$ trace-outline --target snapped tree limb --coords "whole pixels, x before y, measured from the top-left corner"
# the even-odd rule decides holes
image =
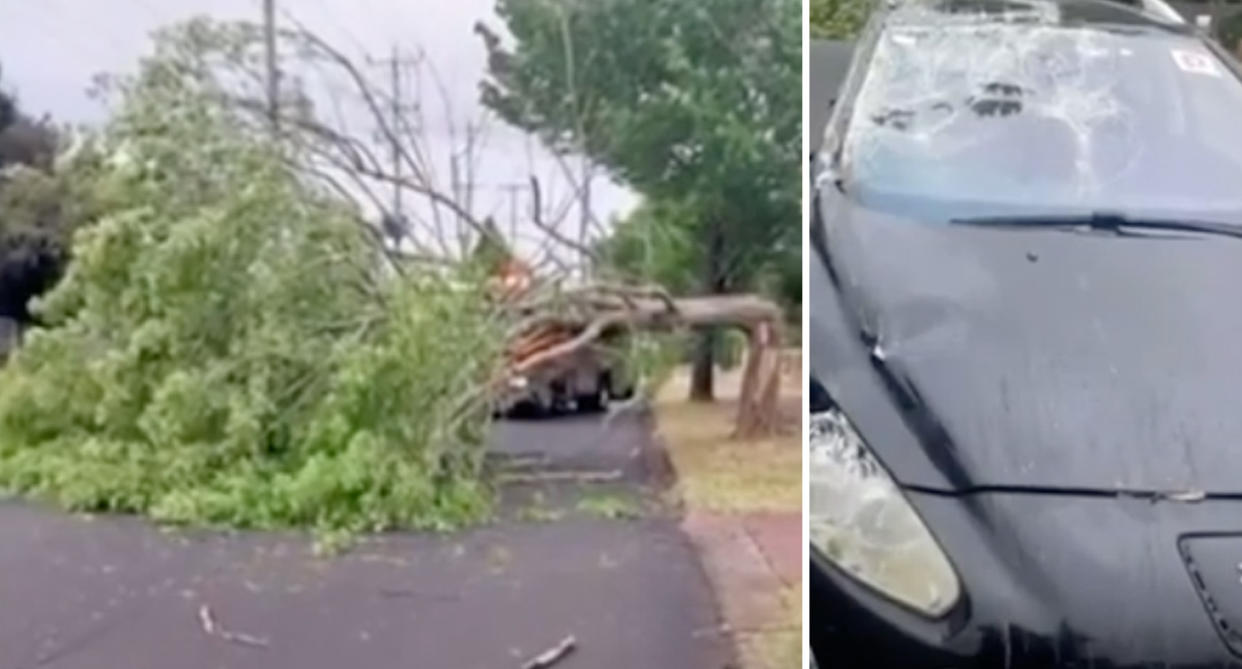
[[[546,365],[552,365],[593,345],[613,330],[673,331],[688,328],[720,326],[742,329],[749,341],[747,362],[737,409],[735,431],[740,437],[770,433],[777,427],[780,374],[780,348],[782,336],[782,311],[776,303],[759,295],[745,294],[674,298],[655,286],[629,287],[611,284],[585,286],[528,299],[513,308],[523,317],[509,332],[510,340],[543,327],[555,327],[575,334],[568,338],[543,347],[509,365],[497,384],[516,376],[526,375]]]

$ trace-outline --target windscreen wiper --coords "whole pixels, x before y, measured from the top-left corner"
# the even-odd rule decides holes
[[[1087,215],[1042,215],[986,216],[951,219],[951,223],[989,227],[1000,227],[1059,228],[1073,230],[1085,229],[1123,234],[1131,230],[1151,230],[1227,236],[1242,239],[1242,226],[1228,223],[1177,218],[1135,217],[1113,212],[1094,212]]]

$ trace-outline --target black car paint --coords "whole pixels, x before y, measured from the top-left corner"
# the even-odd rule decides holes
[[[1242,501],[1229,497],[1186,503],[1121,494],[1106,488],[1057,493],[1058,486],[1039,485],[982,491],[972,485],[973,470],[955,469],[965,483],[956,488],[935,464],[934,448],[957,449],[953,428],[938,434],[911,416],[911,407],[903,408],[882,369],[901,359],[875,360],[862,320],[842,303],[850,275],[837,266],[839,283],[834,284],[818,251],[811,264],[811,369],[827,396],[849,415],[877,455],[903,485],[908,500],[932,530],[963,583],[964,600],[942,621],[928,621],[885,600],[816,556],[811,562],[811,639],[821,666],[959,667],[964,666],[1237,666],[1213,623],[1179,551],[1179,541],[1187,535],[1242,528]],[[1235,572],[1216,579],[1237,589],[1211,593],[1216,600],[1242,603],[1242,587]],[[938,477],[939,482],[922,491],[906,484],[912,473]],[[1078,462],[1071,444],[1038,456]],[[1234,547],[1231,568],[1242,560],[1241,538]],[[1098,472],[1109,472],[1109,460],[1102,457],[1093,463]],[[1112,467],[1128,454],[1117,452]],[[1159,446],[1142,445],[1144,454]]]
[[[1242,411],[1237,411],[1242,370],[1242,309],[1232,307],[1242,283],[1242,240],[1200,236],[1132,235],[1031,229],[1003,230],[897,220],[850,206],[839,198],[833,211],[832,258],[852,309],[860,315],[860,331],[869,333],[893,383],[950,437],[949,442],[895,450],[886,463],[901,484],[944,492],[994,488],[1055,488],[1133,492],[1203,491],[1209,494],[1242,494]]]
[[[1193,235],[1120,237],[1051,230],[993,230],[901,220],[851,207],[827,178],[816,184],[809,270],[812,402],[833,402],[845,412],[897,480],[954,565],[965,593],[956,607],[940,620],[928,620],[884,598],[813,553],[810,568],[810,639],[820,667],[1240,667],[1242,596],[1242,422],[1234,408],[1242,375],[1242,328],[1242,310],[1231,308],[1242,276],[1242,241]],[[824,134],[812,126],[813,145]]]

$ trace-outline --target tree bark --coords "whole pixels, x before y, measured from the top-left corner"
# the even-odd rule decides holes
[[[712,327],[705,327],[697,331],[692,360],[692,372],[690,392],[690,400],[698,402],[711,402],[714,398],[714,376],[716,337],[716,329]]]
[[[779,425],[778,405],[781,376],[781,354],[782,332],[780,319],[758,321],[747,329],[749,342],[748,357],[743,378],[735,424],[735,436],[750,437],[774,433]]]

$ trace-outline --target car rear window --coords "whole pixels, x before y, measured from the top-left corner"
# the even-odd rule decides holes
[[[957,18],[952,21],[892,24],[883,30],[851,116],[842,155],[846,180],[859,196],[878,206],[914,205],[943,215],[1012,214],[1034,208],[1063,210],[1104,209],[1137,213],[1188,214],[1242,224],[1242,80],[1196,38],[1156,28],[1133,25],[1060,25],[1055,19],[1038,25]]]

